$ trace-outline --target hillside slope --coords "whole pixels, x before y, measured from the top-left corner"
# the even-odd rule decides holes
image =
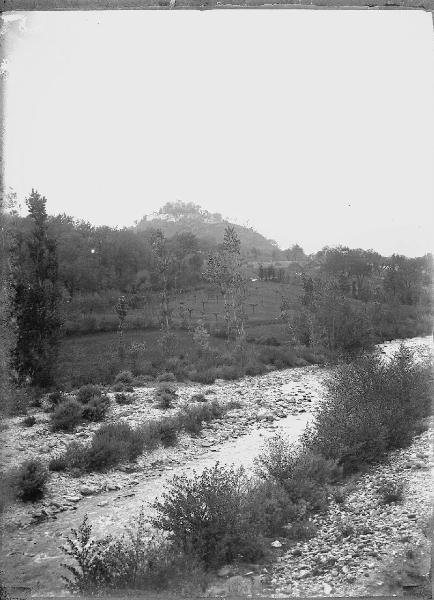
[[[278,249],[277,243],[273,240],[269,240],[251,228],[231,223],[218,213],[211,213],[192,203],[184,203],[179,201],[175,203],[167,203],[158,211],[150,215],[146,215],[136,224],[136,231],[142,231],[148,229],[160,229],[168,238],[178,233],[189,232],[206,241],[213,246],[222,242],[225,228],[229,225],[234,227],[240,239],[243,253],[253,258],[262,257],[271,257],[274,250]]]

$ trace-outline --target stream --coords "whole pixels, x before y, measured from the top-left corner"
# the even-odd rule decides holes
[[[138,476],[137,483],[119,490],[106,491],[94,496],[85,497],[71,510],[58,513],[56,517],[14,531],[4,536],[2,546],[2,569],[5,574],[5,584],[13,588],[13,593],[22,595],[30,593],[34,596],[69,596],[60,575],[66,572],[59,566],[66,558],[60,548],[71,528],[76,528],[87,514],[93,527],[93,534],[98,537],[108,534],[119,535],[131,518],[138,514],[141,508],[149,515],[151,510],[149,504],[161,495],[167,482],[175,475],[198,473],[218,462],[225,465],[243,466],[250,470],[264,442],[278,431],[282,431],[294,442],[299,436],[312,416],[308,411],[280,418],[271,424],[259,422],[250,430],[236,439],[229,439],[195,457],[186,457],[184,463],[174,467],[167,467],[159,472]],[[310,393],[314,401],[318,399],[325,370],[319,367],[303,367],[276,372],[275,384],[281,395],[291,394],[294,388],[306,390]],[[412,347],[419,346],[432,347],[432,336],[416,338],[404,342]],[[397,340],[380,345],[387,356],[397,348],[401,340]],[[273,373],[256,378],[265,379],[273,381]],[[233,382],[225,382],[222,386],[230,386]],[[248,380],[238,383],[250,384]]]

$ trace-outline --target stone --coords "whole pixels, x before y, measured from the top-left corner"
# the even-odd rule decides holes
[[[79,490],[82,495],[85,496],[89,496],[94,494],[98,492],[98,488],[97,488],[94,486],[82,485]]]
[[[332,590],[333,589],[331,585],[327,583],[325,583],[324,582],[323,587],[324,594],[328,595],[331,594]]]
[[[97,504],[99,505],[97,506],[103,507],[108,505],[108,500],[103,500]]]
[[[66,499],[67,501],[76,503],[80,501],[83,498],[80,496],[67,496]]]
[[[270,545],[272,546],[270,547],[276,548],[280,548],[282,547],[282,543],[278,540],[273,541]]]

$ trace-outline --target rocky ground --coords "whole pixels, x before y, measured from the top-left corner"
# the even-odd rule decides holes
[[[252,564],[246,570],[229,567],[220,570],[221,580],[208,590],[208,596],[220,596],[228,593],[261,594],[275,598],[325,596],[367,596],[402,595],[422,590],[427,596],[430,588],[429,577],[433,521],[432,512],[433,494],[432,490],[434,422],[431,418],[429,430],[417,437],[410,448],[392,453],[387,463],[376,467],[349,483],[346,496],[339,502],[332,500],[327,514],[314,518],[313,523],[317,527],[316,535],[307,541],[300,542],[285,551],[285,540],[275,540],[276,562],[270,568]],[[383,505],[377,489],[384,479],[404,482],[404,494],[401,502]]]
[[[189,403],[194,394],[203,393],[208,400],[215,399],[224,404],[237,399],[242,407],[230,410],[222,419],[217,419],[205,425],[202,434],[196,438],[182,434],[175,448],[161,448],[143,455],[133,464],[122,465],[105,473],[93,473],[74,477],[66,473],[51,473],[44,501],[32,504],[16,503],[10,506],[4,517],[4,525],[11,530],[54,515],[65,510],[74,510],[75,504],[85,497],[109,490],[121,489],[133,484],[138,478],[176,467],[209,451],[215,451],[227,441],[247,434],[259,426],[271,430],[276,427],[275,421],[289,415],[295,415],[308,411],[312,401],[319,397],[324,370],[317,367],[305,367],[274,372],[262,376],[245,378],[241,381],[231,382],[218,380],[211,387],[195,384],[177,386],[178,398],[173,408],[163,411],[155,407],[154,398],[155,388],[135,388],[133,404],[119,407],[114,400],[114,394],[109,394],[111,401],[110,410],[105,422],[114,422],[124,419],[132,426],[176,413],[182,406]],[[22,425],[22,416],[8,420],[6,429],[0,432],[0,442],[2,446],[2,469],[8,470],[31,458],[37,458],[47,463],[52,457],[60,454],[72,440],[89,443],[94,432],[101,425],[97,423],[88,423],[78,427],[74,433],[51,432],[48,414],[39,408],[28,412],[36,417],[37,423],[29,428]]]

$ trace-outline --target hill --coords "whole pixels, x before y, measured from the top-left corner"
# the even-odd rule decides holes
[[[179,201],[172,203],[167,203],[158,211],[150,215],[145,215],[136,225],[136,231],[143,231],[149,229],[160,229],[168,238],[178,233],[190,232],[207,242],[211,247],[221,243],[223,239],[225,228],[229,225],[234,227],[240,239],[243,253],[247,256],[253,258],[271,258],[278,247],[276,242],[265,237],[251,228],[231,223],[218,213],[211,213],[192,203],[184,203]]]

